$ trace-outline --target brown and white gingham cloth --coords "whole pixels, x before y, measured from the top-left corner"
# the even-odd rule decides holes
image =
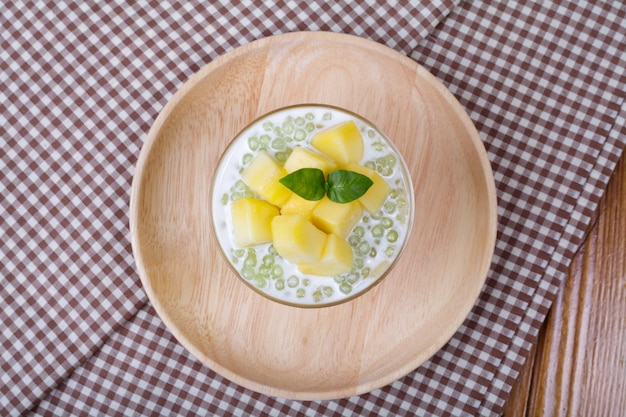
[[[131,2],[114,0],[70,2],[4,2],[0,15],[0,415],[294,415],[498,415],[579,245],[626,141],[626,5],[618,1],[458,0],[307,2],[290,1],[264,2]],[[335,401],[303,402],[265,396],[235,385],[203,366],[178,344],[152,309],[140,285],[131,253],[127,215],[131,179],[142,141],[160,109],[188,77],[220,54],[253,40],[275,34],[301,30],[345,32],[380,42],[415,59],[442,81],[460,101],[481,133],[493,168],[498,192],[500,225],[495,255],[484,291],[469,317],[447,345],[425,364],[402,379],[371,393]]]

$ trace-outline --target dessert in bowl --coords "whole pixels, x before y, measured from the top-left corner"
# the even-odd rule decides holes
[[[240,278],[250,287],[262,295],[279,302],[299,307],[319,307],[333,305],[353,299],[381,281],[401,254],[409,234],[413,215],[413,187],[404,159],[388,137],[371,123],[358,115],[339,107],[311,104],[280,108],[255,120],[238,134],[223,154],[212,184],[211,209],[214,233],[224,256]],[[306,174],[319,174],[312,178]]]

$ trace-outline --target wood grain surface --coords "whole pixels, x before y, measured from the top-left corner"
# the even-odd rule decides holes
[[[133,183],[130,218],[133,249],[141,280],[153,305],[172,333],[190,352],[215,371],[244,386],[271,395],[302,399],[330,399],[366,392],[390,383],[411,371],[437,351],[451,337],[471,309],[483,285],[493,252],[496,230],[495,186],[486,152],[471,121],[450,93],[432,76],[412,60],[380,44],[347,35],[324,33],[295,33],[264,39],[247,45],[217,59],[194,76],[169,102],[148,134],[138,162]],[[221,155],[233,137],[251,121],[279,107],[309,103],[327,104],[347,109],[369,120],[393,140],[408,164],[414,187],[416,216],[404,254],[389,275],[376,287],[353,301],[332,307],[313,309],[290,307],[269,300],[251,290],[236,277],[220,254],[212,232],[209,208],[211,179]]]
[[[622,157],[599,208],[599,215],[586,242],[575,258],[570,268],[570,275],[552,308],[535,347],[513,389],[505,411],[506,417],[531,416],[626,416],[626,158]]]

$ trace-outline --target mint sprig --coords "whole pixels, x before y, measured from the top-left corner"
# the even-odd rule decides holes
[[[339,170],[329,173],[327,182],[325,178],[323,171],[317,168],[302,168],[287,175],[279,180],[279,182],[304,199],[312,201],[317,201],[323,198],[327,194],[329,199],[334,202],[343,204],[351,202],[363,196],[374,183],[369,177],[353,171],[343,170]]]
[[[326,192],[326,184],[323,172],[322,170],[315,168],[302,168],[287,175],[279,180],[279,182],[304,199],[313,201],[317,201],[323,198]]]

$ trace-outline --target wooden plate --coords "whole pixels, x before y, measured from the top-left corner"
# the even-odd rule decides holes
[[[362,393],[386,385],[410,372],[440,349],[459,327],[474,304],[485,281],[494,248],[496,232],[496,202],[494,182],[484,147],[471,121],[453,96],[427,71],[412,60],[380,44],[347,35],[324,33],[293,33],[258,40],[228,53],[205,66],[178,91],[159,115],[144,144],[136,169],[130,205],[130,224],[133,250],[142,283],[155,309],[179,342],[211,369],[240,385],[268,395],[307,400],[339,398]],[[317,103],[343,107],[371,121],[392,138],[410,167],[415,193],[415,220],[404,255],[382,283],[355,300],[329,308],[307,309],[278,304],[254,292],[237,278],[221,256],[211,229],[210,187],[215,168],[226,146],[246,124],[275,108],[304,103]]]

